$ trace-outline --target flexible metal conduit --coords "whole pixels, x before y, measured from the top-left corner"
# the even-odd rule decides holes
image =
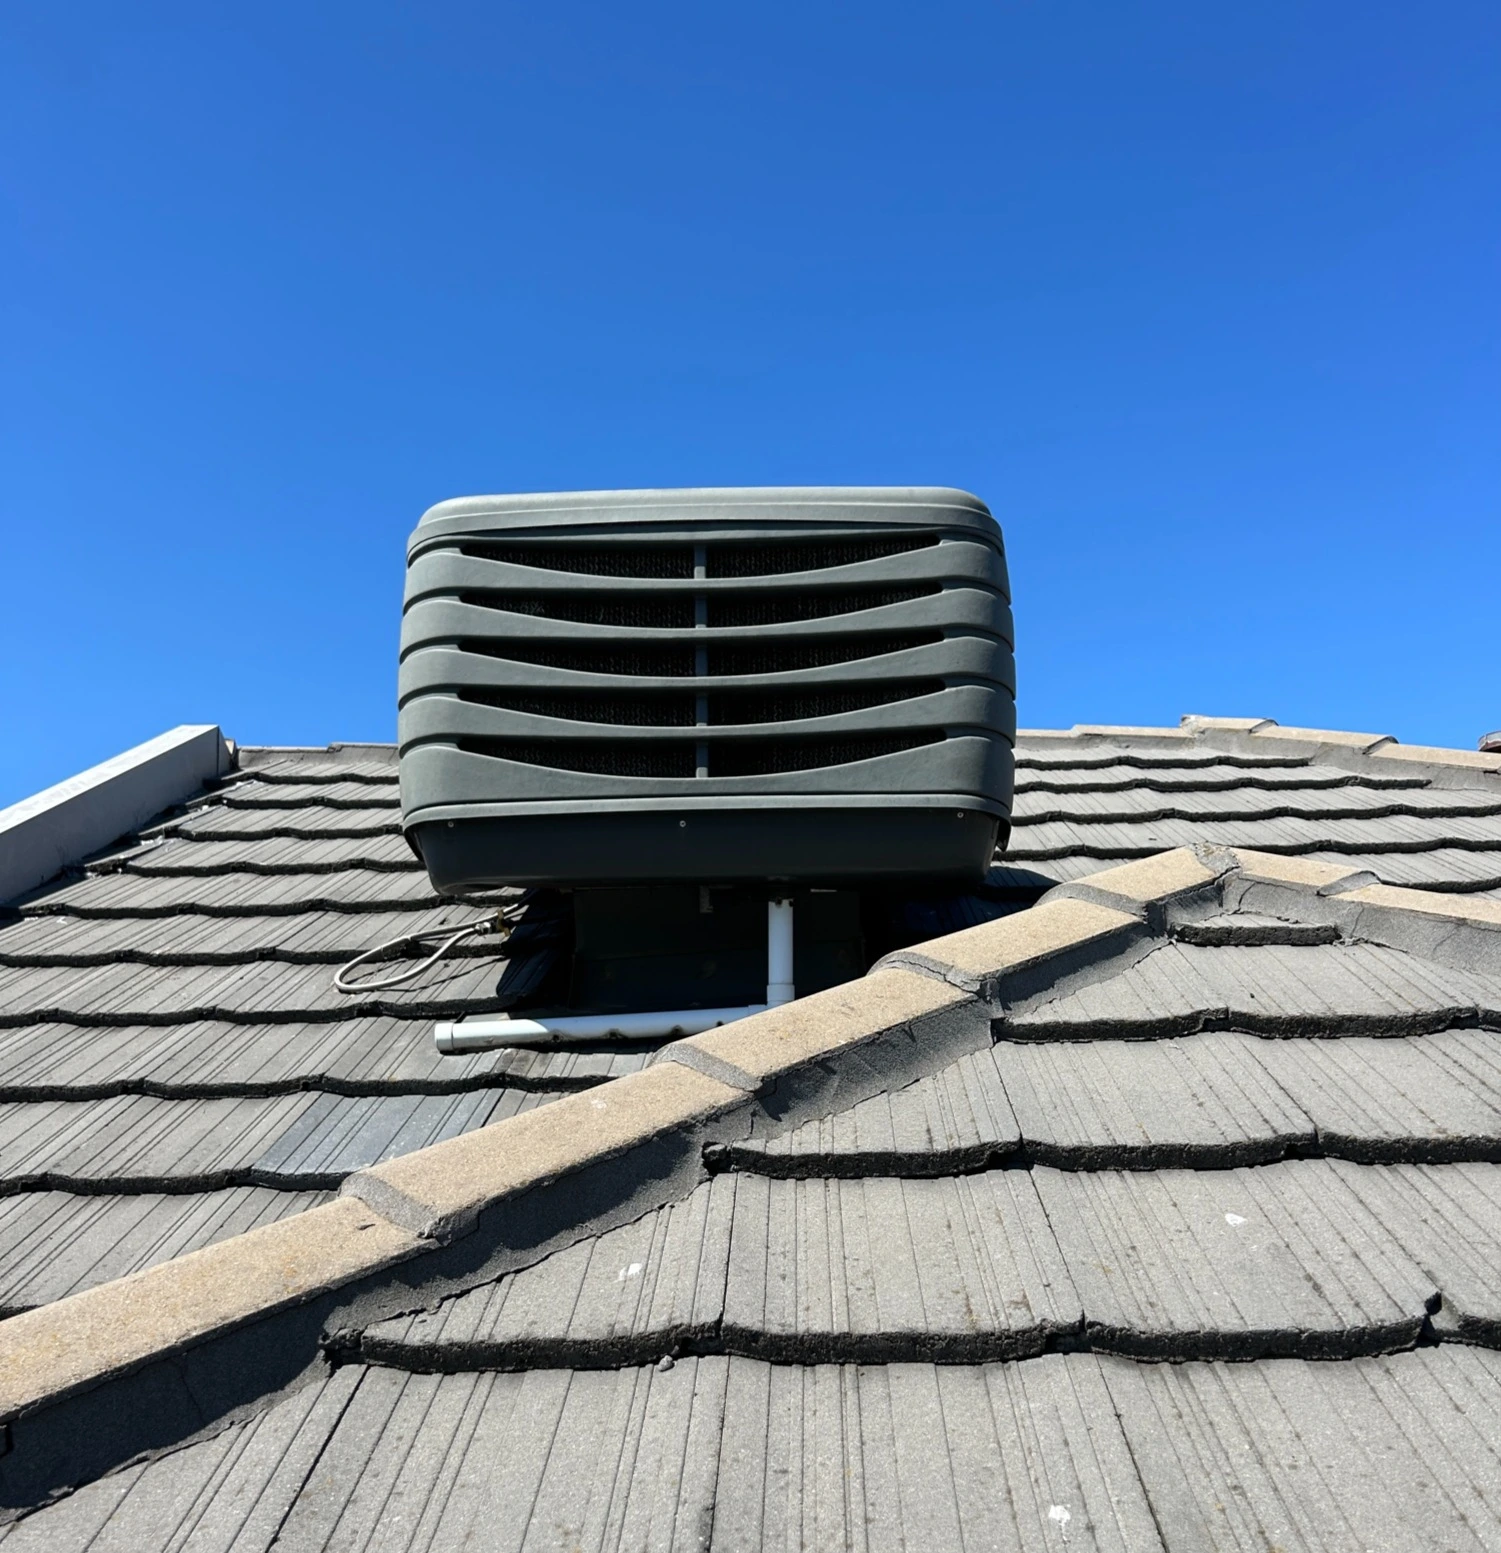
[[[767,1002],[739,1007],[616,1014],[565,1015],[553,1018],[501,1018],[437,1023],[434,1034],[437,1051],[448,1056],[501,1048],[543,1048],[601,1042],[681,1037],[704,1032],[795,999],[793,908],[791,899],[770,899],[767,904]]]

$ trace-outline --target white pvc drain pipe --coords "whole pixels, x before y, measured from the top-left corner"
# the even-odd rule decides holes
[[[767,1001],[763,1004],[738,1007],[617,1014],[564,1015],[553,1018],[499,1018],[437,1023],[434,1034],[437,1050],[443,1054],[463,1054],[504,1047],[535,1048],[608,1041],[680,1037],[704,1032],[795,999],[793,906],[790,899],[770,899],[767,906]]]
[[[791,899],[768,899],[767,906],[767,1004],[773,1006],[794,1000],[794,914]]]

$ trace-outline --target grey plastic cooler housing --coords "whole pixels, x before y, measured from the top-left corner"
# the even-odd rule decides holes
[[[1009,830],[1015,728],[1013,634],[1002,534],[982,501],[957,490],[937,488],[747,488],[558,493],[465,498],[443,502],[425,513],[409,544],[399,683],[400,780],[404,831],[439,890],[456,894],[506,884],[977,882]]]

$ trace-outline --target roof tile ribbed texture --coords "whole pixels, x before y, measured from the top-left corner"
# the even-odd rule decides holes
[[[1018,736],[1016,801],[1008,861],[1063,879],[1077,878],[1115,862],[1200,842],[1286,853],[1368,868],[1386,882],[1410,887],[1501,893],[1501,780],[1486,771],[1461,769],[1462,775],[1414,762],[1351,753],[1343,765],[1328,764],[1323,740],[1308,741],[1307,753],[1288,753],[1280,736],[1296,731],[1270,728],[1258,734],[1209,732],[1224,748],[1208,749],[1177,729],[1155,739],[1105,730],[1074,736]],[[1388,755],[1405,747],[1385,745]]]
[[[707,1178],[681,1198],[455,1295],[338,1335],[337,1369],[159,1459],[127,1467],[0,1531],[7,1552],[36,1548],[604,1548],[1501,1549],[1501,955],[1459,959],[1358,935],[1288,901],[1175,906],[1143,939],[1105,940],[1054,982],[990,1005],[993,1042],[914,1083],[707,1150]],[[0,930],[0,1312],[26,1309],[324,1202],[349,1173],[642,1068],[650,1054],[605,1051],[436,1056],[431,1021],[503,1006],[501,956],[461,952],[417,988],[344,999],[329,985],[337,963],[394,934],[480,914],[434,898],[394,828],[394,761],[251,752],[236,777],[77,877],[36,894]],[[1238,846],[1326,861],[1398,885],[1501,898],[1501,777],[1270,726],[1210,726],[1084,731],[1019,739],[1017,825],[998,880],[1072,880],[1180,845]]]
[[[626,1053],[496,1053],[441,1059],[431,1041],[432,1018],[505,1007],[498,990],[507,962],[482,938],[463,946],[414,989],[347,997],[333,990],[333,972],[357,953],[403,933],[482,918],[484,907],[439,900],[395,829],[395,752],[377,759],[270,753],[81,871],[24,899],[0,925],[0,1194],[7,1275],[0,1300],[11,1311],[120,1275],[317,1201],[355,1170],[642,1067],[645,1056]],[[28,1212],[31,1200],[51,1203],[51,1212]]]

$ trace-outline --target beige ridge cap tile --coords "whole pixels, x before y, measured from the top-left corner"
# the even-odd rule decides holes
[[[1180,725],[1191,731],[1204,731],[1211,730],[1250,733],[1277,727],[1273,719],[1222,717],[1195,714],[1185,714],[1180,719]]]
[[[1501,773],[1501,754],[1443,747],[1407,745],[1395,741],[1370,752],[1373,759],[1419,762],[1426,764],[1450,765],[1490,772]]]
[[[1358,732],[1291,727],[1273,725],[1253,732],[1251,737],[1265,739],[1282,739],[1315,745],[1334,746],[1369,752],[1378,746],[1393,742],[1393,736]]]
[[[25,1410],[181,1350],[220,1332],[306,1300],[392,1265],[424,1249],[428,1243],[401,1229],[352,1198],[332,1202],[0,1321],[0,1417],[12,1418]]]
[[[890,958],[897,964],[909,957],[942,969],[956,985],[975,985],[1005,972],[1027,966],[1066,949],[1108,939],[1126,929],[1141,928],[1141,918],[1136,914],[1081,900],[1064,898],[1044,900],[1029,910],[916,945]]]
[[[1016,739],[1041,740],[1068,740],[1075,737],[1074,732],[1068,729],[1017,728],[1016,733]]]
[[[341,1190],[375,1203],[383,1212],[402,1213],[401,1203],[417,1207],[430,1234],[471,1219],[485,1208],[587,1166],[619,1156],[662,1134],[710,1121],[747,1102],[747,1093],[681,1064],[664,1062],[443,1142],[396,1157],[351,1175]]]
[[[1301,857],[1267,853],[1243,848],[1231,848],[1231,852],[1244,876],[1253,879],[1302,886],[1316,890],[1367,871],[1356,865],[1329,864]]]
[[[1444,893],[1406,888],[1378,883],[1343,892],[1339,900],[1386,909],[1412,912],[1501,929],[1501,900],[1470,894]]]
[[[1193,734],[1182,726],[1105,725],[1075,724],[1071,731],[1077,737],[1091,736],[1109,738],[1129,737],[1139,739],[1146,738],[1168,740],[1174,742],[1186,742],[1191,740]]]
[[[1207,866],[1189,847],[1167,851],[1083,876],[1064,889],[1080,886],[1143,903],[1162,901],[1184,892],[1211,884],[1227,870],[1229,864],[1217,871]]]
[[[760,1083],[844,1050],[899,1027],[947,1011],[970,1001],[970,994],[945,982],[896,968],[877,968],[863,978],[822,991],[676,1043],[730,1064]]]

